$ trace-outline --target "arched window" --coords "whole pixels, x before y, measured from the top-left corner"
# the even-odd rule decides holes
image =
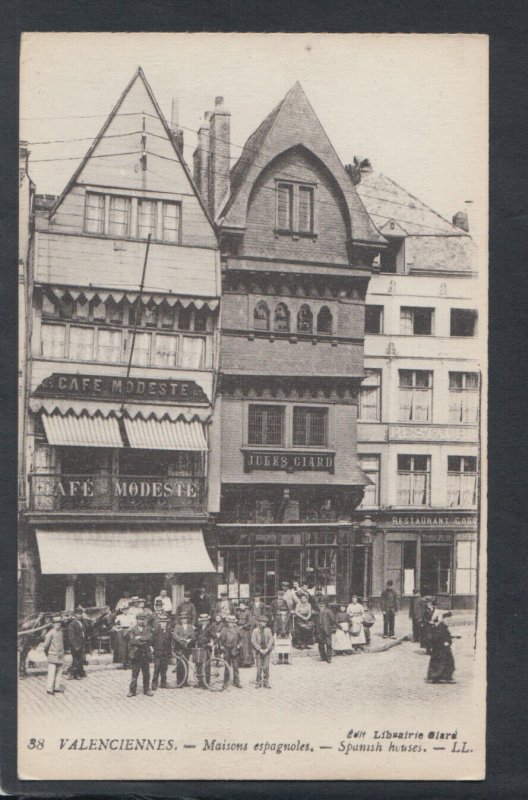
[[[298,332],[308,333],[312,332],[313,324],[313,318],[312,313],[310,309],[307,305],[302,305],[298,313],[297,322],[297,328]]]
[[[327,306],[323,306],[320,310],[318,314],[317,321],[317,332],[323,334],[332,334],[332,314]]]
[[[256,306],[254,310],[254,328],[260,330],[269,330],[269,310],[267,305],[264,301],[260,301]]]
[[[283,303],[279,303],[275,309],[274,322],[274,331],[289,331],[289,314],[287,306]]]

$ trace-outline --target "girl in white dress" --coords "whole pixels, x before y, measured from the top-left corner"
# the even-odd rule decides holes
[[[349,621],[349,627],[351,642],[354,649],[358,649],[365,645],[366,641],[363,624],[364,609],[361,603],[359,603],[357,595],[353,595],[350,603],[347,607],[346,611]]]

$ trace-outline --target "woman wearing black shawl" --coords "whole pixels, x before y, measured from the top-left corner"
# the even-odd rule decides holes
[[[451,648],[452,638],[449,629],[441,616],[431,629],[431,656],[427,676],[427,680],[433,683],[446,682],[453,682],[453,674],[455,670],[455,663]],[[449,611],[445,616],[451,616]]]

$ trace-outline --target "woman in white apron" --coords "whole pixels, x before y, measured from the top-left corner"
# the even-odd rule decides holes
[[[364,609],[361,603],[359,603],[357,595],[353,595],[351,601],[346,610],[349,622],[349,630],[352,646],[354,650],[361,649],[366,644],[366,640],[364,631],[363,622]]]
[[[341,654],[350,655],[352,652],[352,647],[351,638],[349,632],[349,619],[347,614],[345,604],[339,606],[339,610],[336,614],[336,630],[332,637],[332,646],[334,654]]]

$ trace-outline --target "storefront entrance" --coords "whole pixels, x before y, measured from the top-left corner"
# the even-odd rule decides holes
[[[427,595],[439,596],[444,595],[449,595],[451,591],[452,557],[452,547],[448,545],[422,545],[421,552],[421,581],[420,588],[422,596]]]

